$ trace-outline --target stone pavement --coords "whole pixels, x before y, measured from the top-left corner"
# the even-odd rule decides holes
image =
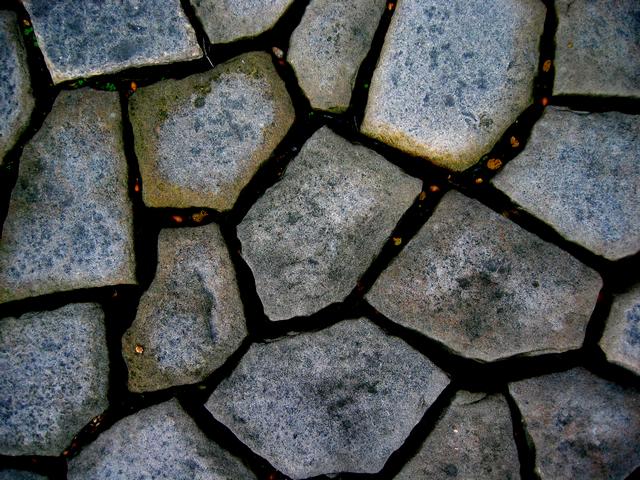
[[[640,473],[640,4],[634,1],[436,0],[160,0],[8,0],[0,6],[0,262],[0,479],[449,479],[633,479]]]

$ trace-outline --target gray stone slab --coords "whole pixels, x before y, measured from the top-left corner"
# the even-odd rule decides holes
[[[582,368],[576,368],[568,371],[529,379],[510,384],[509,388],[522,414],[526,429],[533,440],[536,452],[536,469],[542,480],[566,478],[603,479],[626,479],[640,463],[640,392],[636,389],[627,389],[598,377]]]
[[[611,260],[617,260],[640,251],[640,130],[640,117],[616,112],[598,113],[576,112],[561,108],[550,107],[536,124],[525,149],[520,155],[506,165],[501,173],[493,179],[493,184],[521,207],[551,226],[563,237],[586,248],[596,254]]]
[[[459,171],[471,166],[490,150],[505,131],[532,101],[532,87],[538,64],[538,46],[545,18],[545,6],[538,0],[457,0],[446,2],[435,0],[399,0],[371,84],[365,115],[362,125],[362,132],[413,155],[425,157],[437,165]]]
[[[0,372],[0,455],[44,455],[57,456],[70,444],[73,437],[96,416],[102,413],[108,406],[107,398],[109,358],[106,343],[103,312],[98,304],[71,304],[56,310],[27,313],[18,318],[0,318]]]
[[[318,332],[301,334],[267,343],[254,343],[233,373],[216,388],[206,404],[206,408],[244,443],[284,474],[294,479],[341,472],[373,473],[380,470],[391,453],[397,449],[448,383],[445,374],[427,359],[398,338],[389,336],[366,319],[344,321]]]
[[[406,464],[394,479],[399,480],[436,479],[453,478],[475,480],[507,480],[520,478],[520,467],[517,450],[514,440],[510,412],[506,401],[502,395],[491,395],[459,391],[451,405],[424,442],[415,456]]]
[[[640,376],[640,284],[629,291],[615,297],[607,320],[605,329],[599,344],[609,361],[626,368]]]
[[[299,154],[289,165],[283,178],[266,192],[251,209],[237,229],[242,246],[242,255],[253,271],[259,296],[270,319],[279,320],[313,313],[332,303],[342,301],[356,285],[357,281],[379,252],[403,213],[411,205],[421,188],[420,181],[407,175],[373,151],[350,143],[324,126],[306,142]]]
[[[85,77],[115,73],[128,68],[166,64],[200,58],[203,54],[199,46],[195,33],[181,7],[180,0],[157,0],[151,1],[123,0],[22,0],[30,16],[38,42],[54,83]]]
[[[121,284],[135,284],[132,210],[127,190],[127,165],[123,147],[119,94],[87,90],[61,92],[41,129],[25,147],[20,162],[19,176],[13,191],[0,242],[0,303],[53,292]]]
[[[0,480],[46,480],[47,477],[39,475],[35,473],[26,471],[10,470],[0,470]]]
[[[158,242],[158,266],[154,280],[141,299],[134,322],[122,339],[123,354],[129,370],[129,389],[136,392],[159,390],[173,386],[201,381],[221,365],[238,347],[247,334],[242,304],[236,281],[234,268],[218,226],[212,223],[204,227],[161,230]]]
[[[299,83],[314,108],[342,113],[348,108],[359,67],[369,50],[373,37],[386,6],[386,0],[360,0],[345,2],[330,0],[313,0],[307,8],[301,22],[292,35],[287,59],[295,71]]]
[[[581,347],[588,322],[603,282],[597,273],[554,245],[547,243],[476,201],[452,190],[445,195],[429,220],[381,275],[366,297],[373,306],[392,320],[442,343],[457,354],[483,361],[492,361],[514,356],[561,352]]]
[[[182,479],[207,480],[256,479],[255,475],[238,459],[207,438],[191,418],[182,409],[176,399],[140,411],[119,421],[81,451],[79,455],[69,461],[68,480],[98,479],[107,480],[171,480]]]
[[[558,21],[556,36],[554,95],[566,94],[604,96],[628,96],[640,98],[640,4],[635,0],[557,0],[555,4]]]
[[[220,210],[228,210],[232,208],[240,192],[286,134],[294,120],[295,112],[283,81],[279,77],[268,54],[255,52],[242,55],[210,71],[180,80],[166,80],[138,90],[130,99],[129,108],[134,134],[136,151],[143,180],[142,188],[144,203],[152,207],[208,207]]]

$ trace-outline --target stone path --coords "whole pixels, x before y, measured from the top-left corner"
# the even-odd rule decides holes
[[[8,0],[0,6],[0,189],[0,373],[0,479],[385,479],[636,478],[640,473],[640,90],[640,10],[636,2],[510,0],[482,1],[170,0],[147,2],[136,0]]]

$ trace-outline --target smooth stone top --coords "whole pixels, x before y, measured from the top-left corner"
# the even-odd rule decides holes
[[[247,333],[241,300],[236,281],[234,268],[218,226],[212,223],[204,227],[161,230],[158,242],[158,265],[155,277],[151,285],[141,298],[135,320],[122,339],[123,354],[129,370],[129,390],[136,392],[158,390],[177,385],[197,382],[202,380],[222,364],[238,347]],[[137,352],[136,347],[142,347],[143,352]]]
[[[626,368],[640,376],[640,284],[628,292],[615,297],[607,321],[605,329],[599,344],[609,361]]]
[[[627,389],[598,377],[582,368],[576,368],[571,370],[529,379],[510,384],[509,389],[522,414],[526,430],[532,438],[535,446],[536,469],[542,480],[569,479],[625,479],[640,463],[640,392],[636,389]]]
[[[597,273],[554,245],[547,243],[476,201],[452,190],[445,195],[430,219],[378,279],[366,297],[374,307],[394,321],[443,343],[457,354],[483,361],[492,361],[520,355],[562,352],[581,347],[586,328],[603,282]]]
[[[556,35],[554,95],[570,94],[579,95],[640,97],[640,3],[636,0],[556,0],[555,5],[558,21]]]
[[[532,101],[532,90],[538,64],[538,46],[545,19],[545,6],[538,0],[453,0],[446,2],[438,0],[399,0],[371,84],[362,130],[366,134],[413,155],[425,157],[437,165],[459,171],[471,166],[493,147],[505,131]]]
[[[0,480],[45,480],[49,477],[42,476],[32,472],[27,471],[11,470],[0,470]]]
[[[373,151],[350,143],[324,126],[306,142],[298,155],[289,165],[283,178],[259,199],[238,227],[238,236],[242,244],[242,255],[252,270],[256,280],[256,287],[267,315],[272,320],[281,320],[313,313],[333,303],[342,301],[356,285],[357,281],[379,252],[403,213],[411,205],[421,188],[421,182],[407,175]]]
[[[129,108],[134,134],[136,151],[143,181],[142,190],[145,204],[152,207],[208,207],[220,210],[228,210],[232,208],[240,192],[286,134],[295,119],[294,109],[284,84],[277,73],[268,54],[254,52],[242,55],[205,73],[190,76],[181,80],[166,80],[140,89],[130,99]]]
[[[401,446],[409,433],[448,383],[444,373],[423,356],[397,337],[389,336],[366,319],[345,320],[319,332],[301,334],[267,343],[254,343],[231,375],[220,383],[206,404],[206,408],[244,443],[290,478],[297,479],[341,472],[373,473],[380,470],[391,453]]]
[[[120,107],[118,94],[85,89],[76,91],[64,91],[59,94],[41,129],[24,148],[20,163],[19,175],[13,191],[0,242],[0,303],[53,292],[121,284],[135,284],[132,209],[127,190],[127,165],[123,145]]]
[[[301,22],[292,35],[287,59],[294,69],[301,87],[310,101],[312,108],[337,112],[343,112],[348,108],[359,67],[369,50],[381,16],[386,6],[386,0],[355,0],[343,2],[332,0],[313,0],[307,8]]]
[[[501,173],[493,179],[493,184],[524,209],[553,227],[562,236],[609,260],[616,260],[640,252],[640,128],[640,117],[616,112],[598,113],[577,112],[550,106],[536,124],[524,151],[506,165]]]
[[[68,462],[68,480],[100,479],[105,480],[174,480],[178,479],[209,480],[256,479],[255,475],[239,460],[210,440],[205,435],[174,399],[161,404],[144,409],[119,421],[81,451],[79,455]]]
[[[108,406],[107,396],[109,359],[106,343],[103,312],[98,304],[71,304],[56,310],[27,313],[18,318],[0,319],[0,414],[0,455],[43,455],[56,456],[69,446],[74,436],[96,416],[102,413]]]

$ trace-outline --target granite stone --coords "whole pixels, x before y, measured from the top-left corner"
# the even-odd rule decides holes
[[[11,470],[0,470],[0,480],[46,480],[47,477],[31,472],[27,471]]]
[[[599,344],[609,361],[626,368],[640,376],[640,285],[636,285],[629,291],[615,297],[607,321],[606,326]]]

